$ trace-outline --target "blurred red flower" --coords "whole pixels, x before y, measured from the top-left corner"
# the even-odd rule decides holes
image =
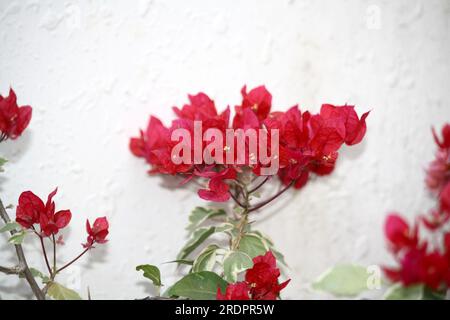
[[[19,107],[17,104],[17,99],[14,91],[10,88],[9,96],[5,97],[0,95],[0,142],[9,138],[11,139],[15,139],[20,136],[25,129],[28,125],[31,119],[32,113],[32,108],[29,106],[23,106]]]

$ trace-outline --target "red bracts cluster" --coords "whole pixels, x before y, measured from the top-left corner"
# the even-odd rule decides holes
[[[225,293],[222,293],[219,287],[217,294],[217,300],[275,300],[279,297],[280,291],[286,287],[290,280],[284,282],[279,284],[278,279],[280,275],[280,271],[276,265],[276,259],[270,250],[263,256],[258,256],[253,259],[254,264],[252,268],[247,270],[245,276],[245,281],[229,284],[226,289]]]
[[[62,210],[55,212],[55,204],[53,201],[53,197],[57,194],[57,189],[56,189],[48,195],[47,202],[45,203],[31,191],[26,191],[21,194],[19,198],[19,202],[16,211],[16,222],[23,226],[24,228],[28,229],[30,228],[35,229],[34,225],[37,224],[40,226],[40,235],[46,237],[57,234],[59,230],[65,228],[69,223],[72,217],[70,210]]]
[[[9,138],[11,139],[15,139],[20,136],[25,129],[28,125],[31,119],[32,113],[32,108],[29,106],[23,106],[19,107],[17,104],[17,99],[14,91],[10,88],[9,96],[5,97],[0,95],[0,142]]]
[[[56,211],[53,199],[57,192],[57,188],[48,195],[47,200],[45,204],[40,198],[30,191],[25,191],[20,195],[16,211],[16,222],[26,229],[31,229],[37,233],[40,237],[48,237],[56,235],[70,223],[72,215],[70,210],[62,210]],[[102,217],[95,220],[93,227],[91,227],[89,221],[85,222],[88,235],[87,242],[84,247],[91,247],[95,243],[105,243],[108,232],[108,222],[106,218]],[[37,228],[39,225],[39,231]]]
[[[383,268],[386,274],[393,282],[400,282],[405,286],[416,284],[424,284],[434,290],[450,288],[450,233],[446,227],[450,217],[450,125],[446,124],[442,131],[442,139],[439,139],[433,129],[433,132],[438,149],[435,160],[432,161],[427,170],[426,185],[433,194],[437,196],[438,204],[428,214],[420,216],[411,227],[398,213],[389,215],[385,224],[385,234],[390,248],[398,263],[398,268]],[[428,241],[426,235],[420,236],[420,230],[427,230],[436,241]]]
[[[284,112],[272,111],[272,95],[263,85],[248,91],[245,86],[241,91],[242,97],[241,105],[235,106],[235,115],[231,120],[229,107],[218,113],[215,102],[203,93],[189,96],[189,103],[180,108],[174,107],[173,109],[177,117],[168,128],[157,118],[151,115],[146,131],[140,130],[140,136],[130,139],[130,149],[135,156],[144,158],[151,166],[150,174],[159,174],[182,175],[187,183],[190,179],[201,177],[208,180],[208,187],[199,191],[199,196],[206,200],[221,202],[229,200],[230,196],[228,185],[244,167],[250,168],[257,175],[261,175],[261,169],[268,164],[252,161],[253,154],[245,137],[244,148],[246,148],[245,159],[238,159],[236,148],[225,145],[223,149],[223,157],[228,156],[236,160],[231,163],[175,163],[171,157],[173,148],[180,142],[171,140],[173,131],[180,128],[186,129],[194,137],[195,121],[202,121],[201,136],[209,129],[216,129],[225,136],[228,129],[241,130],[245,132],[250,129],[263,130],[270,136],[273,129],[277,129],[279,133],[279,166],[273,175],[277,175],[285,185],[293,184],[297,188],[304,187],[311,173],[322,175],[330,174],[334,169],[340,147],[344,144],[351,145],[359,143],[365,135],[368,112],[359,117],[352,106],[335,106],[325,103],[318,114],[312,114],[307,111],[301,111],[297,105]],[[193,141],[188,151],[190,160],[196,157],[195,142]],[[200,153],[207,149],[213,141],[202,141]]]
[[[91,227],[89,220],[86,221],[86,230],[88,234],[87,241],[83,246],[83,247],[88,248],[92,247],[95,243],[103,244],[103,243],[107,242],[106,238],[109,232],[109,224],[106,217],[100,217],[95,220],[93,225]]]

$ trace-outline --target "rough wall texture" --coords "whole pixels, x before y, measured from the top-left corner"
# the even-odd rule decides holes
[[[395,208],[411,217],[432,204],[422,184],[424,164],[434,156],[430,127],[450,120],[450,2],[446,0],[346,1],[188,1],[76,1],[0,0],[0,92],[6,94],[10,85],[16,90],[21,104],[30,104],[35,108],[31,126],[21,139],[1,145],[0,153],[10,159],[0,182],[2,201],[15,204],[21,191],[30,189],[44,197],[58,185],[57,206],[71,208],[74,215],[70,230],[66,234],[66,245],[60,249],[64,261],[80,251],[80,242],[85,240],[84,222],[87,217],[106,215],[111,219],[111,241],[105,246],[99,247],[61,280],[85,294],[88,285],[94,298],[136,298],[151,294],[150,286],[133,268],[140,263],[160,263],[173,259],[184,240],[188,209],[204,203],[189,190],[165,188],[163,179],[146,177],[144,164],[129,153],[127,147],[129,137],[145,124],[151,112],[168,121],[172,116],[171,106],[183,104],[187,94],[202,90],[211,95],[221,107],[238,104],[240,86],[266,84],[273,93],[275,108],[285,109],[295,103],[317,112],[322,102],[357,104],[359,112],[373,109],[368,121],[368,133],[363,144],[344,150],[334,175],[311,182],[303,191],[289,194],[260,217],[259,227],[270,235],[285,256],[291,268],[287,272],[293,280],[284,293],[287,298],[323,298],[309,288],[310,281],[331,265],[345,261],[373,264],[389,261],[382,238],[382,221],[387,212]],[[0,295],[4,298],[27,297],[29,289],[21,282],[0,274]],[[0,265],[14,263],[12,252],[1,236]],[[175,271],[173,266],[162,265],[165,283],[171,283]],[[43,262],[35,256],[30,258],[33,266],[44,269]],[[27,241],[26,250],[38,252],[38,245]]]

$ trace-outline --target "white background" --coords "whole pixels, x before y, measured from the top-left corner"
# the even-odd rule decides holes
[[[394,208],[411,217],[424,211],[433,204],[423,185],[425,164],[433,157],[434,147],[429,127],[440,126],[450,119],[450,28],[450,2],[445,0],[347,1],[160,1],[74,1],[0,0],[0,93],[6,95],[10,85],[16,90],[20,104],[32,104],[33,116],[30,126],[20,139],[1,144],[0,153],[10,161],[0,178],[1,197],[5,204],[16,204],[21,191],[32,190],[43,198],[58,185],[57,208],[73,210],[71,227],[64,231],[66,245],[60,248],[62,263],[78,253],[85,238],[85,219],[107,214],[111,223],[109,243],[94,250],[60,281],[79,290],[85,298],[88,285],[93,298],[132,299],[152,294],[151,287],[134,268],[141,263],[160,264],[173,258],[186,239],[184,229],[190,209],[204,203],[192,190],[167,188],[162,178],[146,176],[147,166],[128,152],[128,139],[144,127],[150,114],[157,115],[167,123],[173,118],[171,107],[185,103],[187,93],[205,92],[214,98],[219,108],[240,103],[240,87],[265,84],[273,94],[274,109],[283,110],[299,102],[301,109],[319,110],[321,103],[356,104],[359,112],[372,111],[368,119],[368,132],[363,144],[343,150],[334,175],[313,181],[302,191],[288,193],[274,206],[255,216],[259,228],[267,232],[285,255],[290,268],[286,273],[292,280],[284,292],[284,298],[312,298],[325,297],[309,289],[311,281],[327,268],[340,262],[356,262],[366,265],[390,262],[383,239],[382,228],[385,215]],[[4,298],[29,297],[27,283],[0,274],[0,295]],[[25,244],[31,265],[44,270],[43,260],[39,258],[37,241],[28,239]],[[14,265],[13,249],[2,235],[0,265]],[[177,275],[173,265],[161,265],[164,283],[171,284]]]

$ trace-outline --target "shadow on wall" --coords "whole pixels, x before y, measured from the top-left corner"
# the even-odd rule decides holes
[[[6,164],[4,170],[8,171],[10,163],[15,162],[19,160],[25,155],[31,144],[33,139],[32,134],[32,130],[28,129],[20,138],[12,141],[11,140],[3,141],[0,145],[0,157],[7,159],[9,163]],[[7,175],[3,173],[4,174],[0,174],[0,192],[4,192],[3,186],[8,180]]]

